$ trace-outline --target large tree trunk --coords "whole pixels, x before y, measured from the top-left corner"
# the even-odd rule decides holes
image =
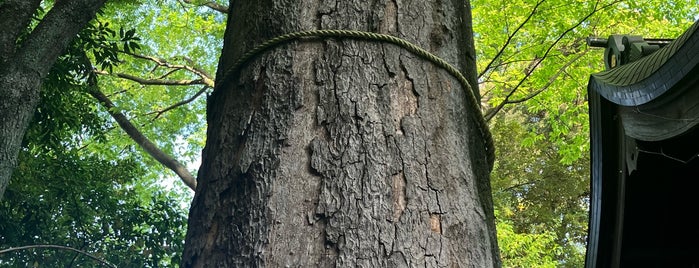
[[[277,35],[301,30],[324,29],[350,29],[391,34],[415,43],[461,68],[475,87],[475,70],[470,25],[469,5],[460,0],[352,1],[291,0],[287,1],[231,1],[229,18],[215,91],[208,101],[208,135],[197,189],[190,213],[183,267],[236,267],[259,266],[284,267],[414,267],[418,266],[481,267],[500,267],[484,142],[474,120],[474,103],[468,103],[464,88],[447,72],[399,47],[375,41],[340,40],[304,41],[280,46],[256,58],[232,77],[221,77],[242,53]]]
[[[0,66],[0,200],[1,200],[16,164],[17,155],[21,146],[21,142],[34,112],[39,101],[41,83],[61,53],[82,28],[94,17],[98,9],[103,5],[106,0],[82,0],[56,1],[55,5],[29,34],[25,35],[28,26],[41,1],[37,0],[5,0],[0,3]]]

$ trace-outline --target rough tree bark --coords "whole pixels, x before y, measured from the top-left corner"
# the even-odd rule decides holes
[[[289,32],[316,29],[349,29],[391,34],[415,43],[461,68],[476,87],[469,3],[461,0],[372,0],[321,1],[317,0],[291,0],[287,1],[231,1],[229,19],[215,89],[209,99],[207,140],[191,212],[182,267],[353,267],[500,267],[484,142],[473,119],[474,111],[459,83],[445,71],[397,46],[372,41],[342,40],[303,41],[280,46],[258,57],[231,78],[221,76],[241,54],[268,39]]]
[[[5,0],[0,2],[0,77],[0,200],[1,200],[16,164],[17,157],[23,137],[38,103],[41,84],[58,57],[77,34],[95,15],[98,9],[103,6],[106,0],[84,0],[56,1],[54,5],[35,28],[27,32],[29,24],[33,16],[39,7],[41,0]]]

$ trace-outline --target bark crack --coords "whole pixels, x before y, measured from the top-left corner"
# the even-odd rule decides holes
[[[402,215],[406,207],[406,180],[403,171],[400,171],[392,176],[392,185],[393,207],[393,217],[392,222],[397,223]]]
[[[407,169],[403,155],[403,153],[400,146],[396,146],[398,151],[398,157],[400,158],[401,170],[397,172],[400,174],[395,174],[392,179],[393,184],[392,191],[394,198],[394,215],[393,221],[395,225],[400,221],[400,217],[402,216],[407,204],[406,195],[407,197],[407,188],[406,190],[407,179],[404,173]],[[397,145],[399,144],[397,137],[393,136],[394,143]],[[397,179],[396,175],[400,175]]]
[[[387,45],[383,43],[381,43],[380,46],[381,46],[381,50],[383,55],[382,60],[383,58],[383,66],[385,70],[390,78],[394,78],[396,74],[394,71],[392,71],[390,66],[386,59],[389,54],[387,50]]]
[[[403,70],[404,77],[408,80],[410,84],[410,88],[417,99],[420,95],[420,94],[417,90],[415,83],[414,78],[410,76],[410,72],[408,70],[406,65],[402,59],[403,58],[399,57],[400,65],[402,72]],[[401,55],[399,56],[403,56],[403,52],[401,50]],[[419,103],[416,103],[417,107],[419,108]]]
[[[420,96],[416,90],[415,83],[403,61],[399,55],[399,67],[402,72],[401,79],[396,79],[397,86],[397,90],[390,93],[396,93],[391,95],[391,108],[394,119],[394,124],[397,134],[403,135],[404,133],[401,122],[405,116],[412,116],[416,114],[420,107],[419,104],[419,98]]]

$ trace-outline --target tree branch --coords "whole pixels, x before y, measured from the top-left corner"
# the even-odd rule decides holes
[[[92,72],[102,75],[111,75],[138,83],[142,85],[154,85],[177,86],[200,85],[204,85],[204,87],[188,99],[178,102],[161,110],[148,113],[157,115],[152,119],[156,119],[166,112],[193,101],[203,94],[206,90],[215,86],[213,78],[207,72],[200,68],[195,66],[195,62],[191,59],[184,56],[178,57],[187,62],[188,65],[171,64],[167,60],[157,57],[138,54],[124,51],[119,51],[135,58],[146,60],[155,63],[156,65],[151,72],[160,67],[171,68],[168,72],[155,79],[148,79],[129,74],[121,73],[110,73],[100,70],[95,70]],[[188,80],[170,80],[164,78],[180,70],[185,70],[194,74],[200,77],[200,79]]]
[[[82,254],[109,267],[115,268],[117,267],[104,260],[82,250],[77,249],[69,247],[57,245],[28,245],[26,246],[15,247],[4,249],[5,250],[0,250],[0,254],[8,253],[9,252],[22,250],[36,248],[48,248],[66,250],[72,251],[77,253]]]
[[[166,167],[174,171],[189,188],[196,191],[196,179],[186,168],[186,167],[172,157],[161,150],[138,130],[126,117],[123,113],[119,112],[109,98],[100,91],[97,86],[97,79],[95,75],[90,75],[89,80],[91,89],[89,94],[96,98],[102,105],[106,107],[108,112],[128,135],[151,156]]]
[[[185,3],[193,5],[201,6],[205,6],[211,9],[219,12],[224,14],[228,14],[228,6],[221,5],[216,3],[212,1],[209,1],[203,4],[197,4],[193,2],[195,1],[189,0],[181,0]]]
[[[44,78],[57,59],[68,45],[77,35],[79,31],[85,27],[90,20],[94,18],[96,13],[104,4],[107,0],[72,0],[68,1],[57,1],[27,38],[21,45],[17,55],[21,62],[30,70],[37,72],[42,79]]]
[[[213,88],[215,84],[214,83],[214,78],[207,72],[200,68],[195,66],[194,62],[190,59],[183,57],[181,57],[191,65],[170,64],[167,60],[157,57],[137,54],[124,51],[120,52],[129,55],[133,57],[150,61],[155,63],[156,67],[160,66],[173,69],[181,69],[186,70],[193,73],[201,78],[201,84],[203,84]]]
[[[0,4],[0,29],[3,29],[3,34],[0,34],[0,62],[4,66],[14,54],[17,44],[17,39],[21,32],[25,30],[31,21],[33,13],[37,10],[41,2],[40,0],[6,0]]]
[[[520,103],[528,100],[536,96],[550,87],[557,78],[563,73],[565,73],[566,70],[570,65],[584,56],[589,50],[585,50],[577,55],[572,59],[562,66],[549,80],[544,86],[522,98],[514,100],[510,100],[505,104],[511,104]]]
[[[550,52],[556,45],[561,40],[570,32],[579,26],[598,11],[605,9],[609,7],[618,3],[620,1],[615,1],[610,3],[599,8],[595,5],[594,9],[588,14],[571,27],[567,29],[562,33],[558,37],[548,48],[541,59],[534,64],[530,69],[530,74],[545,60]],[[484,116],[487,122],[491,119],[508,103],[509,99],[530,76],[531,75],[525,75],[518,83],[507,95],[503,101],[495,107],[487,111]]]
[[[196,99],[210,88],[211,87],[205,86],[196,93],[191,97],[185,100],[176,103],[164,109],[157,112],[152,112],[148,114],[151,114],[156,113],[156,116],[152,119],[156,119],[166,112],[176,108],[183,105],[187,104],[195,100]]]
[[[495,56],[491,60],[483,70],[478,74],[478,78],[479,80],[482,76],[484,74],[490,69],[492,64],[498,59],[499,59],[502,54],[504,51],[509,45],[514,36],[516,35],[518,31],[522,29],[525,24],[531,19],[536,12],[538,8],[545,0],[539,0],[528,16],[508,37],[506,41]]]
[[[133,81],[140,84],[145,85],[175,85],[179,86],[186,85],[204,85],[205,83],[203,79],[187,80],[186,79],[180,80],[156,79],[146,79],[132,75],[123,73],[112,73],[111,75],[121,78]],[[95,70],[95,73],[103,75],[110,75],[110,73],[103,71]]]

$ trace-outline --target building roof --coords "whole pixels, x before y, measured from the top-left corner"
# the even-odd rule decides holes
[[[699,48],[699,35],[695,33],[699,27],[697,22],[692,27],[675,40],[651,54],[640,59],[596,74],[592,74],[589,83],[589,89],[596,91],[606,99],[619,105],[628,106],[645,104],[662,95],[684,78],[696,67],[699,62],[697,55]],[[609,52],[620,53],[617,49],[612,48]],[[618,44],[619,47],[625,44]]]
[[[591,198],[586,267],[699,267],[699,230],[694,223],[694,213],[699,207],[696,191],[699,187],[699,130],[696,126],[699,120],[699,20],[673,42],[657,42],[636,36],[612,35],[605,41],[599,41],[606,47],[605,60],[608,70],[591,75],[588,85],[591,151]]]

